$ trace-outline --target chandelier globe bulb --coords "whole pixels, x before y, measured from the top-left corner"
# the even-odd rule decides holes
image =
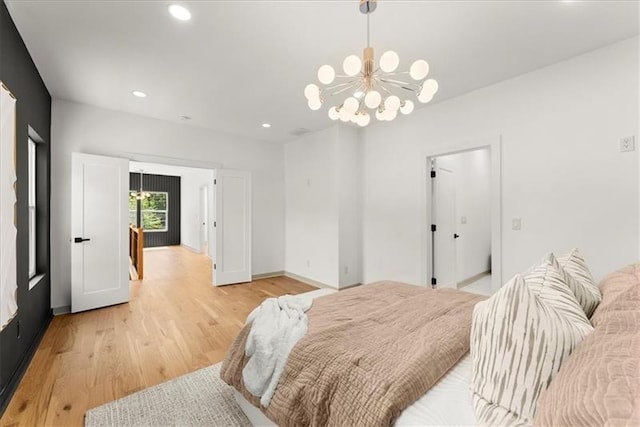
[[[328,115],[331,120],[335,120],[334,121],[339,119],[339,112],[338,112],[336,107],[334,106],[328,110]]]
[[[328,65],[325,64],[320,67],[318,71],[318,75],[317,76],[319,81],[323,84],[327,85],[332,83],[335,79],[335,71],[332,66]]]
[[[343,65],[343,70],[347,76],[352,77],[356,75],[361,71],[362,67],[362,62],[358,56],[354,55],[350,55],[345,58]]]
[[[415,107],[413,102],[410,100],[405,100],[403,104],[400,108],[400,112],[405,115],[411,114],[414,110]]]
[[[365,96],[365,104],[368,108],[373,109],[378,108],[380,104],[382,98],[379,92],[375,90],[370,90]]]
[[[425,79],[429,72],[429,64],[424,60],[417,60],[411,65],[409,73],[411,78],[418,81]]]
[[[390,50],[382,54],[379,64],[382,71],[389,73],[394,72],[397,68],[399,64],[399,55],[395,52]]]

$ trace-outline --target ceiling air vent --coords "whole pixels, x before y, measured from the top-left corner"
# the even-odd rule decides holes
[[[310,132],[310,130],[305,128],[296,128],[289,134],[296,136],[301,136]]]

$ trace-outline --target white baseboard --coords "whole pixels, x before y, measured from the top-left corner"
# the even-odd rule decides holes
[[[59,307],[56,307],[52,308],[52,312],[54,316],[55,316],[72,313],[71,312],[71,307],[69,306],[63,306]]]
[[[261,274],[252,275],[252,281],[256,280],[265,279],[276,277],[280,277],[285,275],[285,271],[275,271],[277,272],[259,273]]]
[[[491,270],[487,270],[474,275],[458,282],[457,284],[457,288],[459,289],[472,283],[478,280],[487,275],[491,275]]]
[[[192,252],[199,254],[203,254],[203,252],[198,249],[192,247],[184,244],[181,244],[180,246]]]
[[[312,279],[289,272],[284,271],[284,276],[294,279],[317,288],[323,289],[339,289],[338,287],[329,285]]]
[[[343,290],[355,287],[360,286],[363,284],[361,283],[353,283],[355,284],[344,285],[340,286],[339,290]]]

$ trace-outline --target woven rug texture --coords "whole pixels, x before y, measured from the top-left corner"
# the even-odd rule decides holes
[[[219,374],[221,364],[216,364],[141,391],[87,411],[85,415],[85,427],[162,426],[228,426],[249,427],[251,424],[236,402],[233,393],[233,389],[221,380]]]

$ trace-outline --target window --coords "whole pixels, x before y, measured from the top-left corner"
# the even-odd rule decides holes
[[[137,227],[137,202],[136,193],[132,191],[129,195],[129,219],[130,225]]]
[[[28,140],[28,198],[29,220],[29,280],[36,276],[36,231],[36,216],[37,212],[36,201],[36,144],[30,137]]]
[[[168,229],[168,192],[145,192],[145,197],[140,202],[142,227],[145,231],[156,232],[166,232]]]

